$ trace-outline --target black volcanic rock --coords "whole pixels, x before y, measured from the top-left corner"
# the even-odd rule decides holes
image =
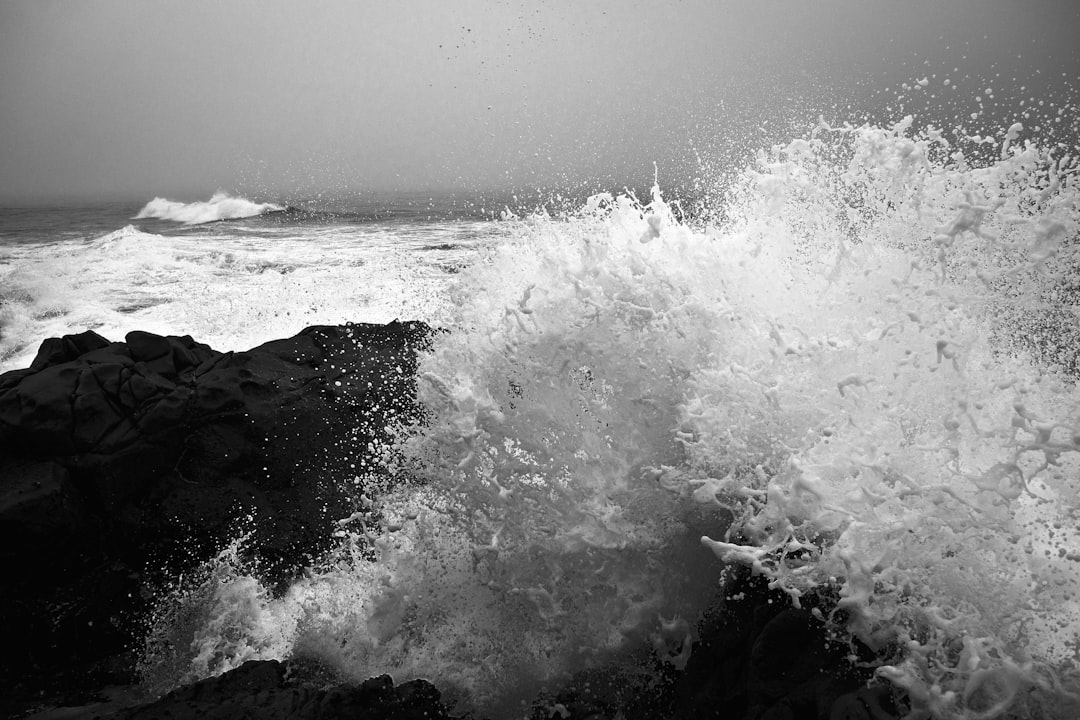
[[[431,331],[422,323],[310,327],[291,339],[273,341],[246,352],[221,353],[188,337],[165,337],[134,331],[122,342],[111,342],[92,332],[45,341],[30,368],[0,375],[0,558],[6,571],[0,609],[10,633],[0,652],[0,686],[11,689],[4,701],[18,703],[23,691],[79,694],[81,688],[130,680],[132,646],[140,634],[156,572],[178,573],[209,558],[241,530],[252,532],[253,557],[269,580],[285,581],[329,544],[332,522],[355,511],[354,480],[379,468],[369,455],[388,441],[388,424],[413,416],[416,351],[427,344]]]

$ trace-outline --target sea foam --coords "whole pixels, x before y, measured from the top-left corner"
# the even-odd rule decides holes
[[[133,219],[153,218],[193,225],[224,220],[248,218],[271,212],[277,212],[285,210],[284,206],[268,203],[258,203],[239,197],[233,197],[221,191],[213,195],[209,201],[184,203],[157,197],[146,204]]]
[[[194,337],[221,351],[244,350],[270,340],[293,335],[308,325],[390,321],[400,317],[437,322],[442,315],[439,286],[476,252],[475,245],[495,241],[499,230],[488,223],[422,226],[326,225],[262,229],[257,233],[202,233],[197,228],[174,235],[151,233],[130,225],[102,236],[53,244],[26,243],[6,249],[0,273],[0,372],[30,365],[41,339],[92,330],[117,341],[133,330]],[[447,249],[423,250],[432,243],[446,244]]]
[[[400,442],[385,455],[418,483],[373,491],[383,475],[338,479],[369,487],[362,501],[379,509],[380,523],[342,517],[339,550],[281,596],[273,598],[232,552],[219,558],[205,583],[186,590],[177,606],[202,619],[181,633],[190,647],[166,662],[150,654],[146,668],[180,665],[184,681],[219,672],[252,657],[314,656],[355,680],[377,673],[438,678],[456,697],[486,713],[507,716],[541,686],[651,641],[664,662],[682,663],[663,633],[702,610],[725,562],[747,564],[798,605],[808,592],[831,587],[840,599],[828,621],[879,653],[879,678],[905,690],[914,717],[993,718],[1007,713],[1075,718],[1080,688],[1071,641],[1080,629],[1080,538],[1073,519],[1080,508],[1080,395],[1076,389],[1075,316],[1060,314],[1066,291],[1078,281],[1076,157],[1029,141],[1017,125],[1001,133],[995,160],[973,161],[986,140],[914,126],[910,118],[890,127],[820,125],[805,137],[764,150],[724,197],[722,225],[681,223],[656,187],[648,203],[629,196],[597,195],[571,218],[508,220],[513,237],[462,273],[447,293],[445,328],[420,362],[418,399],[428,411],[425,424],[400,429]],[[165,620],[152,637],[172,638],[178,627]]]

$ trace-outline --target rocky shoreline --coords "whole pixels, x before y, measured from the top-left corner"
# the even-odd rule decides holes
[[[387,675],[359,685],[344,684],[303,660],[250,662],[233,671],[179,689],[149,704],[125,707],[105,689],[136,685],[136,662],[157,586],[211,558],[250,519],[255,559],[270,585],[286,583],[329,546],[333,521],[357,511],[354,496],[341,482],[376,464],[368,455],[388,443],[387,425],[420,413],[413,404],[417,351],[427,346],[433,330],[419,322],[383,325],[317,326],[244,352],[218,352],[188,337],[164,337],[136,331],[117,343],[90,332],[46,340],[30,368],[0,374],[0,555],[7,573],[0,611],[9,629],[0,654],[0,714],[7,716],[70,717],[449,718],[437,689],[438,678],[396,685]],[[573,679],[562,691],[537,702],[533,717],[722,718],[887,718],[897,716],[889,688],[869,686],[869,654],[837,639],[810,613],[814,600],[798,611],[746,571],[736,571],[697,626],[698,641],[683,672],[662,668],[648,683],[607,670]]]

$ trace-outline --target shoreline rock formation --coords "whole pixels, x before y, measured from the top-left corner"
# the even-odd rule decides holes
[[[267,583],[284,585],[329,546],[334,521],[357,511],[352,479],[377,469],[374,455],[389,444],[388,424],[418,418],[414,389],[418,350],[428,346],[433,330],[420,322],[396,322],[384,325],[317,326],[244,352],[218,352],[190,338],[134,333],[114,343],[92,332],[46,340],[30,368],[0,375],[0,558],[6,571],[6,591],[0,594],[0,616],[6,619],[7,637],[0,651],[0,715],[16,717],[47,707],[76,706],[86,710],[54,717],[228,717],[242,711],[252,718],[449,717],[435,686],[421,681],[399,684],[384,676],[355,686],[321,675],[302,660],[251,662],[220,676],[177,689],[154,702],[133,707],[101,702],[107,686],[131,686],[156,587],[209,559],[243,528]],[[866,686],[873,672],[849,661],[855,650],[807,612],[792,610],[784,597],[744,570],[733,570],[709,612],[698,621],[698,639],[684,671],[673,671],[645,655],[632,661],[654,668],[648,683],[609,667],[587,671],[535,705],[536,719],[624,718],[891,718],[896,710],[889,688]]]
[[[395,417],[412,417],[416,352],[429,341],[431,330],[420,322],[308,328],[292,338],[270,342],[245,352],[221,353],[189,338],[130,332],[124,342],[112,342],[92,332],[46,340],[30,368],[0,375],[0,558],[6,570],[7,591],[0,594],[0,612],[11,633],[0,651],[0,681],[7,703],[31,703],[43,695],[75,701],[95,687],[133,681],[134,655],[152,599],[148,589],[163,579],[154,574],[180,573],[213,556],[248,519],[260,567],[271,581],[285,582],[329,544],[331,522],[358,509],[337,481],[352,475],[371,447],[387,442],[387,427]]]

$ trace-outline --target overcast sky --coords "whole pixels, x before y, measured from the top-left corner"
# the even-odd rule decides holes
[[[0,0],[0,199],[82,197],[203,199],[219,188],[260,197],[408,189],[482,189],[582,183],[639,183],[657,162],[664,173],[682,171],[697,158],[744,143],[793,117],[842,116],[846,105],[907,78],[962,65],[960,74],[1001,72],[1029,88],[1078,80],[1080,3],[1075,0],[652,0],[234,0]]]

